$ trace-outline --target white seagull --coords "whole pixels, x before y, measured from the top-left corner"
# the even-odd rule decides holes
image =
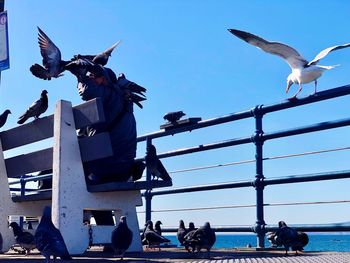
[[[315,65],[329,53],[335,50],[345,48],[350,46],[350,43],[330,47],[323,50],[311,61],[309,62],[293,48],[285,44],[277,42],[270,42],[262,38],[247,32],[242,31],[234,29],[228,29],[229,32],[248,43],[253,45],[261,49],[266,52],[279,56],[286,60],[286,61],[292,69],[292,73],[288,75],[287,82],[286,92],[287,94],[292,84],[294,83],[299,85],[299,90],[289,99],[295,99],[297,95],[302,89],[302,84],[309,83],[314,81],[315,85],[314,93],[316,93],[317,87],[317,79],[322,75],[324,71],[334,68],[336,66],[327,66]]]

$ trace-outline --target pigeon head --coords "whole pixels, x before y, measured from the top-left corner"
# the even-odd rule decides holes
[[[51,221],[51,208],[50,206],[46,206],[44,209],[42,218],[43,218],[47,219]]]
[[[41,95],[45,95],[48,94],[47,90],[43,90],[41,93]]]
[[[8,109],[6,109],[4,113],[7,114],[11,114],[11,111]]]
[[[22,230],[18,224],[17,222],[11,222],[9,226],[13,229],[13,232],[15,236],[18,236],[22,231]]]
[[[211,223],[207,222],[204,224],[204,228],[211,228],[210,224]]]
[[[121,216],[119,221],[122,223],[126,223],[126,216]]]
[[[283,221],[279,221],[278,224],[279,229],[280,228],[285,227],[287,227],[287,224]]]
[[[151,220],[147,220],[145,224],[145,226],[146,226],[150,225],[148,224],[153,222]]]
[[[192,222],[190,222],[189,225],[189,229],[193,230],[194,229],[195,229],[194,223]]]
[[[179,223],[179,227],[185,228],[185,225],[183,220],[180,220]]]
[[[156,221],[155,225],[158,226],[162,224],[162,222],[160,221]]]

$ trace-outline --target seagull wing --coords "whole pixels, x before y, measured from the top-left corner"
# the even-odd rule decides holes
[[[279,56],[286,60],[290,67],[294,69],[303,67],[308,64],[308,61],[304,58],[293,48],[285,44],[277,42],[270,42],[262,38],[250,33],[234,29],[229,29],[229,32],[248,43],[257,47],[268,53]]]
[[[319,61],[320,60],[326,56],[331,52],[336,50],[346,48],[350,46],[350,43],[346,43],[348,44],[334,46],[327,48],[323,50],[318,54],[317,55],[313,60],[308,63],[309,66],[317,64]]]
[[[60,68],[61,54],[60,50],[57,47],[45,33],[38,27],[39,34],[38,35],[38,41],[40,49],[41,54],[43,58],[43,64],[45,68],[50,70],[51,72],[51,69],[56,69]]]

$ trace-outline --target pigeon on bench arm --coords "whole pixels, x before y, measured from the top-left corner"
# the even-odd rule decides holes
[[[216,236],[215,232],[211,227],[209,222],[206,222],[204,225],[196,230],[190,232],[185,236],[185,240],[184,242],[185,246],[188,246],[192,248],[192,252],[196,251],[200,253],[201,249],[206,249],[208,254],[208,258],[210,258],[210,251],[212,247],[216,241]]]
[[[40,49],[41,54],[43,59],[42,62],[43,66],[39,65],[40,64],[35,64],[30,67],[30,70],[34,76],[44,80],[51,80],[51,78],[57,78],[63,75],[62,73],[65,69],[66,64],[70,62],[61,60],[61,53],[59,49],[43,31],[38,27],[38,41]]]
[[[151,144],[147,146],[147,150],[145,159],[147,168],[151,173],[152,176],[158,180],[160,178],[165,181],[170,181],[172,180],[165,168],[157,156],[157,154],[156,149],[154,145]]]
[[[170,112],[166,114],[163,116],[164,120],[166,120],[170,123],[175,123],[179,120],[182,119],[180,118],[186,115],[183,111],[177,111],[175,112]]]
[[[52,254],[55,262],[56,257],[60,257],[63,260],[70,260],[71,258],[68,251],[63,238],[60,232],[54,225],[51,220],[51,207],[47,206],[44,209],[43,215],[37,228],[34,236],[36,245],[37,248],[40,252],[46,259],[46,263],[48,263]]]
[[[111,245],[116,255],[116,256],[120,256],[122,261],[125,252],[129,247],[131,244],[133,235],[132,231],[128,228],[125,216],[121,216],[120,219],[118,226],[113,230],[111,240]]]
[[[170,242],[170,240],[160,235],[156,232],[155,231],[153,227],[153,222],[151,221],[149,221],[144,234],[144,241],[141,243],[145,243],[149,246],[148,247],[154,246],[158,246],[158,247],[160,251],[160,247],[159,247],[161,243],[166,243]]]
[[[23,231],[21,227],[19,226],[17,222],[11,222],[9,226],[12,228],[14,236],[17,243],[25,250],[25,253],[27,256],[30,252],[31,249],[32,251],[35,247],[35,243],[34,236],[30,233],[26,231]]]
[[[119,41],[113,45],[109,48],[102,52],[96,55],[81,55],[79,54],[74,56],[72,60],[83,59],[85,59],[89,60],[94,63],[104,66],[107,64],[108,60],[111,55],[113,51],[121,42],[122,41]]]
[[[8,115],[12,113],[11,112],[9,109],[6,109],[0,116],[0,128],[4,126],[7,120]]]
[[[313,82],[315,83],[314,90],[314,95],[317,90],[317,79],[322,75],[324,71],[334,68],[336,66],[320,66],[316,65],[319,61],[333,51],[345,48],[350,47],[350,43],[330,47],[323,50],[311,61],[307,61],[298,51],[291,47],[285,44],[277,42],[270,42],[260,37],[247,32],[242,31],[234,29],[228,29],[229,32],[248,43],[255,46],[260,49],[268,53],[279,56],[286,60],[293,72],[288,76],[287,81],[286,94],[288,92],[292,84],[299,84],[299,90],[289,99],[295,99],[297,95],[302,89],[302,84]]]
[[[41,93],[40,99],[32,103],[32,104],[28,109],[23,115],[19,117],[18,124],[23,124],[28,118],[33,117],[36,119],[38,119],[40,115],[46,111],[48,107],[48,100],[47,93],[49,93],[45,90],[44,89]]]

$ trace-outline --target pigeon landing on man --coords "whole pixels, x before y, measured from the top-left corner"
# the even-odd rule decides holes
[[[30,67],[30,71],[31,71],[33,75],[41,79],[47,80],[51,80],[51,78],[56,78],[60,77],[65,69],[65,65],[69,62],[61,60],[61,53],[59,49],[43,31],[38,27],[38,41],[40,49],[40,52],[42,56],[42,62],[43,66],[39,65],[40,64],[35,64]]]
[[[120,256],[122,261],[125,252],[129,247],[131,244],[133,235],[132,231],[128,228],[125,216],[121,216],[120,219],[118,226],[112,231],[111,244],[112,247],[116,255],[116,256]]]
[[[179,120],[182,119],[180,118],[186,115],[183,111],[177,111],[175,112],[170,112],[166,114],[163,116],[164,120],[166,120],[170,123],[175,123]]]
[[[156,149],[154,145],[151,144],[147,146],[147,150],[145,159],[147,168],[150,172],[153,177],[158,179],[160,178],[165,181],[170,181],[172,180],[165,168],[157,156],[157,154]]]
[[[23,248],[26,253],[24,254],[28,255],[30,252],[31,249],[32,251],[35,247],[35,243],[34,236],[30,233],[26,231],[23,230],[17,223],[18,222],[11,222],[10,225],[11,229],[12,228],[15,238],[16,242]]]
[[[121,42],[122,41],[118,41],[118,42],[114,44],[109,48],[102,52],[96,55],[81,55],[79,54],[74,56],[72,60],[81,59],[86,59],[91,61],[94,63],[104,66],[108,63],[108,60],[111,55],[113,51]]]
[[[19,117],[18,124],[23,124],[28,118],[33,117],[36,119],[38,119],[40,115],[46,111],[48,107],[48,98],[47,93],[49,93],[45,90],[44,89],[41,93],[40,99],[32,103],[32,104],[28,109],[23,115]]]
[[[8,109],[6,109],[0,116],[0,128],[4,126],[7,120],[9,114],[11,114],[11,111]]]
[[[35,238],[35,243],[37,248],[40,252],[46,259],[46,263],[48,263],[52,254],[55,262],[57,256],[64,260],[68,260],[71,259],[63,238],[60,232],[54,225],[51,220],[51,207],[48,206],[44,208],[43,215],[37,228],[34,236]]]
[[[323,50],[311,61],[307,61],[298,51],[291,47],[285,44],[277,42],[270,42],[260,37],[247,32],[242,31],[234,29],[228,29],[229,32],[248,43],[255,46],[260,49],[268,53],[281,57],[286,60],[293,72],[288,76],[287,81],[286,94],[288,92],[292,84],[299,84],[299,90],[289,99],[295,99],[297,95],[302,89],[302,84],[313,82],[315,83],[314,90],[314,95],[317,90],[317,79],[322,75],[324,71],[334,68],[336,66],[322,66],[316,65],[319,61],[333,51],[345,48],[350,47],[350,43],[330,47]]]

